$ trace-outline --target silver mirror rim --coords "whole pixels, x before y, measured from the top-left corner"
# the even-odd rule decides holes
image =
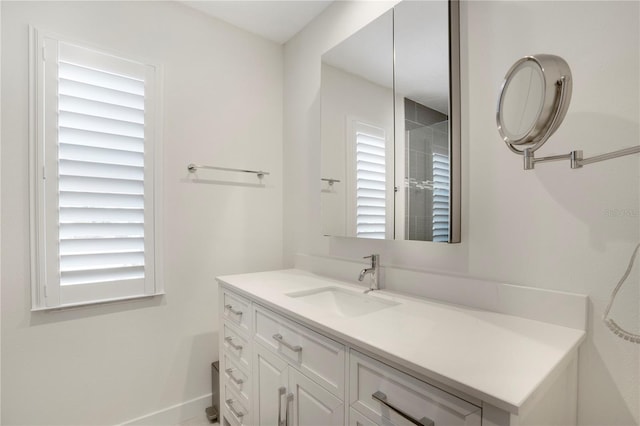
[[[512,151],[521,154],[525,151],[515,147],[521,145],[529,145],[525,148],[533,152],[542,146],[546,140],[558,128],[567,112],[570,101],[572,89],[571,71],[566,61],[560,57],[548,54],[537,54],[539,55],[525,56],[514,63],[507,73],[502,84],[496,112],[496,123],[502,139]],[[542,106],[534,124],[524,136],[513,140],[505,133],[502,118],[502,106],[505,95],[505,91],[514,74],[518,71],[523,63],[533,61],[539,68],[543,77],[544,90]],[[560,105],[560,94],[558,88],[558,82],[564,77],[565,100]]]

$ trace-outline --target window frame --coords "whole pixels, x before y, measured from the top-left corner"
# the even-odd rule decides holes
[[[87,43],[78,41],[30,26],[29,31],[29,154],[31,283],[32,311],[57,309],[158,296],[164,294],[164,284],[162,266],[163,243],[162,238],[163,221],[162,170],[163,159],[162,116],[162,68],[147,61]],[[74,300],[64,303],[60,299],[59,261],[51,262],[47,257],[47,249],[52,245],[59,246],[59,239],[52,236],[51,229],[59,226],[58,215],[48,215],[46,206],[51,203],[58,205],[59,196],[57,192],[58,179],[45,179],[45,168],[50,175],[57,175],[57,159],[55,169],[51,172],[51,156],[45,157],[47,146],[58,142],[57,125],[51,126],[45,122],[45,111],[57,111],[57,105],[51,105],[52,99],[46,93],[47,71],[46,60],[53,60],[46,57],[45,44],[46,39],[92,51],[98,59],[125,61],[136,63],[145,68],[145,146],[144,185],[145,197],[150,196],[152,200],[147,207],[146,199],[144,209],[145,237],[151,237],[151,250],[144,249],[145,263],[144,294],[114,295],[111,289],[104,291],[107,286],[79,285],[77,295]],[[52,283],[46,276],[56,276],[56,271],[59,278]],[[123,281],[113,281],[113,289],[117,289]],[[47,190],[46,185],[55,185],[56,191]],[[147,150],[148,144],[151,148],[148,163]],[[55,91],[57,97],[57,85]]]

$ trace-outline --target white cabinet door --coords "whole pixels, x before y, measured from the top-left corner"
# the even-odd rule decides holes
[[[344,402],[311,380],[294,368],[290,368],[289,373],[289,388],[287,393],[293,393],[292,410],[290,414],[289,422],[287,426],[313,426],[344,425]]]
[[[254,416],[253,420],[256,426],[277,426],[280,419],[285,426],[336,426],[344,424],[344,403],[328,391],[311,380],[260,344],[256,344],[254,348]]]
[[[263,347],[259,344],[254,344],[254,366],[253,370],[254,374],[254,422],[257,426],[261,425],[266,426],[274,426],[278,425],[278,418],[284,420],[288,385],[288,364],[282,359]]]

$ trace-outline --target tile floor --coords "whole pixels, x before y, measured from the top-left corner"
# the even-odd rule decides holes
[[[204,426],[219,425],[219,423],[218,422],[212,423],[210,423],[206,416],[206,414],[203,409],[203,412],[199,415],[195,417],[186,420],[182,422],[178,425],[176,426]]]

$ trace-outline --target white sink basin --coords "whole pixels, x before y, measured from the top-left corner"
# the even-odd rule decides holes
[[[323,287],[315,289],[296,292],[285,294],[288,296],[299,300],[321,309],[327,313],[345,317],[354,317],[359,316],[394,306],[400,303],[389,300],[379,298],[369,294],[358,293],[342,289],[338,287]]]

